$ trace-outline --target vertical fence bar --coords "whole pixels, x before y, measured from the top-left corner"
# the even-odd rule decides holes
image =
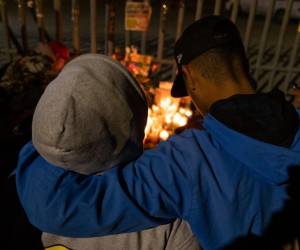
[[[105,52],[104,52],[107,56],[108,54],[108,48],[109,44],[108,46],[109,40],[108,36],[109,22],[109,16],[110,8],[110,4],[108,0],[106,0],[105,3],[105,17],[104,24],[105,22],[104,29],[105,29],[104,32],[104,48]]]
[[[214,15],[220,15],[221,13],[222,4],[222,0],[215,0],[215,2]]]
[[[26,20],[25,5],[25,1],[23,0],[18,0],[19,19],[20,21],[20,29],[22,41],[23,49],[25,53],[28,49],[28,42],[27,33]]]
[[[250,7],[250,11],[248,17],[246,29],[244,39],[244,46],[247,52],[249,46],[250,38],[252,31],[255,17],[257,5],[257,0],[253,0]]]
[[[131,35],[130,31],[126,31],[125,29],[125,47],[129,47],[130,45],[130,33]],[[131,0],[127,0],[126,3],[127,5],[127,2],[131,2]]]
[[[130,45],[130,33],[131,35],[130,31],[125,31],[125,47],[131,46]]]
[[[300,20],[298,24],[298,29],[296,35],[292,50],[289,61],[288,66],[288,72],[285,79],[285,86],[288,86],[289,88],[289,85],[291,78],[292,71],[291,71],[295,64],[298,50],[299,49],[300,41]]]
[[[261,65],[262,60],[265,49],[266,43],[270,28],[271,20],[272,20],[273,12],[276,0],[271,0],[269,4],[269,7],[267,12],[267,16],[266,16],[262,34],[259,45],[259,50],[255,68],[255,77],[257,78],[259,74],[259,68]]]
[[[182,33],[183,29],[184,21],[185,5],[185,1],[184,0],[180,0],[178,4],[179,4],[178,14],[177,27],[175,40],[177,41]],[[175,64],[174,64],[172,72],[172,79],[174,79],[176,74],[176,70],[177,68]]]
[[[114,3],[110,1],[106,1],[105,6],[105,32],[104,30],[105,38],[105,54],[110,55],[112,55],[113,51],[113,44],[115,29],[115,8]]]
[[[43,1],[44,0],[35,0],[36,10],[37,25],[38,25],[39,38],[40,42],[45,42],[45,36],[44,19]]]
[[[166,4],[162,4],[161,6],[160,15],[159,29],[158,40],[157,57],[159,60],[163,58],[163,52],[165,36],[165,28],[166,16],[168,9]]]
[[[180,0],[179,2],[178,17],[177,22],[176,37],[176,41],[179,38],[183,30],[184,20],[185,6],[185,2],[184,0]]]
[[[97,5],[96,0],[90,0],[90,32],[91,38],[90,36],[91,42],[91,53],[97,53],[97,17],[97,9],[96,11]]]
[[[116,29],[116,13],[115,2],[112,2],[109,9],[109,21],[108,38],[108,55],[112,56],[111,55],[113,54],[114,45],[115,31],[116,33],[115,27]]]
[[[276,68],[278,64],[281,53],[283,43],[285,34],[290,17],[291,12],[293,3],[293,0],[288,0],[283,20],[281,26],[278,41],[275,52],[275,55],[273,61],[273,69],[271,72],[269,80],[269,84],[272,84],[275,76],[276,70]]]
[[[80,33],[79,26],[79,19],[80,13],[79,4],[79,0],[72,0],[72,43],[75,54],[79,54],[80,52],[80,38],[79,31]]]
[[[141,52],[142,54],[146,54],[146,47],[147,35],[147,31],[143,32],[142,31],[141,38]],[[144,0],[145,5],[146,4],[150,4],[149,1],[150,0]]]
[[[62,25],[63,25],[61,9],[61,0],[54,0],[55,19],[56,29],[56,40],[58,41],[62,41],[63,37],[63,29]]]
[[[201,18],[202,16],[203,10],[203,6],[204,0],[197,0],[196,11],[195,17],[195,21]]]
[[[146,46],[147,36],[147,32],[142,32],[141,37],[141,52],[142,54],[146,54]]]
[[[231,21],[235,23],[236,23],[238,15],[239,5],[239,0],[234,0],[233,5],[231,16]]]
[[[9,60],[12,60],[11,49],[11,43],[9,35],[9,29],[8,18],[7,13],[6,2],[7,1],[4,0],[0,1],[1,13],[1,14],[4,30],[4,39],[5,45],[7,49],[7,55]]]

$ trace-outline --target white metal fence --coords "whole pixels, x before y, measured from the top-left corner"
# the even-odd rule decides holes
[[[278,87],[285,91],[292,85],[300,82],[300,58],[299,54],[300,36],[300,2],[296,0],[188,0],[173,0],[152,1],[153,11],[150,29],[148,32],[126,32],[123,26],[125,1],[77,0],[53,0],[49,8],[50,1],[36,0],[32,1],[20,0],[11,1],[5,0],[0,0],[1,6],[1,33],[0,56],[10,59],[17,53],[24,53],[30,48],[33,38],[31,30],[32,26],[36,26],[35,40],[44,41],[53,39],[67,43],[77,53],[83,53],[88,51],[112,54],[115,46],[123,46],[133,44],[138,45],[141,52],[155,55],[155,61],[162,65],[160,73],[162,78],[170,80],[174,77],[175,71],[174,61],[172,57],[172,50],[175,40],[179,37],[185,26],[205,15],[213,14],[229,16],[233,22],[236,22],[241,32],[255,78],[258,80],[258,90],[265,91]],[[33,8],[28,8],[28,4],[34,4]]]

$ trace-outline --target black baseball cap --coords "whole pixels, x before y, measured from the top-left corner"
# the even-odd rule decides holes
[[[195,22],[185,29],[182,35],[177,41],[175,45],[175,58],[178,70],[176,77],[171,90],[171,95],[174,97],[183,97],[188,95],[186,90],[184,81],[183,77],[182,66],[187,64],[200,55],[209,50],[214,48],[226,46],[230,46],[233,48],[239,48],[244,50],[243,44],[241,39],[240,34],[235,24],[226,17],[218,16],[207,16]]]

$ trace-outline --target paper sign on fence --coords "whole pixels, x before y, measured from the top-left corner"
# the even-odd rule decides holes
[[[139,2],[128,2],[126,3],[125,14],[125,30],[130,31],[147,31],[148,29],[149,24],[152,12],[152,9],[149,3]]]

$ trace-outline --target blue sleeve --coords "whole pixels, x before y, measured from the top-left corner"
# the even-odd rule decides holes
[[[70,237],[82,237],[99,236],[126,232],[139,231],[144,229],[171,222],[176,218],[184,218],[188,215],[192,201],[192,180],[188,165],[181,152],[174,147],[171,141],[160,144],[157,149],[146,151],[140,158],[124,167],[115,168],[100,176],[85,176],[53,166],[40,157],[30,142],[21,150],[16,176],[18,194],[21,202],[31,223],[38,228],[43,231]]]

